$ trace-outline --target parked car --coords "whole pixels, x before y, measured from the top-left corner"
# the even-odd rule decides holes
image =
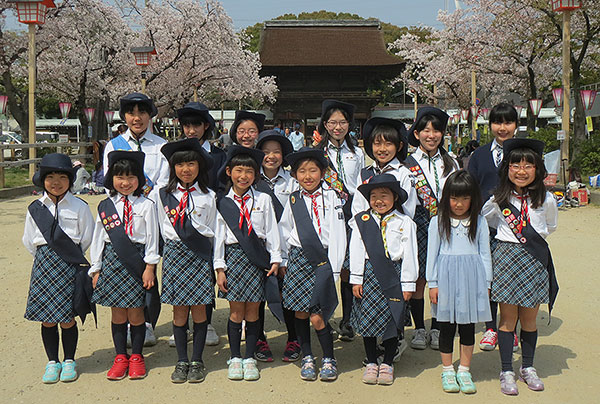
[[[7,131],[3,131],[0,137],[0,144],[21,144],[22,140],[21,135],[15,132]],[[5,160],[16,158],[21,158],[23,149],[3,149],[3,156]]]

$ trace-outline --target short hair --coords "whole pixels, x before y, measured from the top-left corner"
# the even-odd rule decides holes
[[[143,188],[145,185],[145,177],[142,166],[141,168],[136,161],[129,159],[121,159],[116,161],[113,165],[109,167],[109,171],[108,175],[113,177],[117,175],[135,175],[138,179],[138,186],[133,193],[134,196],[139,196],[142,194]],[[114,196],[118,194],[114,187],[114,180],[110,182],[110,187],[108,187],[110,191],[110,196]]]
[[[291,166],[291,172],[294,176],[295,175],[298,169],[304,162],[311,161],[315,163],[319,168],[322,173],[326,168],[319,159],[317,159],[313,157],[307,157],[296,160]]]
[[[203,193],[208,193],[208,188],[209,180],[207,166],[206,162],[196,150],[184,150],[173,153],[169,160],[170,171],[169,174],[169,180],[167,186],[166,191],[170,193],[174,192],[177,187],[179,180],[175,171],[175,165],[181,163],[193,161],[197,161],[198,163],[199,171],[197,176],[193,181],[198,183],[198,185]]]
[[[143,102],[139,101],[141,102],[136,102],[126,103],[123,107],[123,114],[132,113],[135,107],[136,106],[137,106],[139,111],[148,113],[151,117],[153,111],[152,110],[152,106],[147,103]]]
[[[507,103],[499,103],[492,108],[490,112],[489,119],[489,123],[504,123],[513,122],[518,123],[519,119],[518,114],[514,106]]]

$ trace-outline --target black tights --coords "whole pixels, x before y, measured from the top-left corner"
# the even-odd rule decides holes
[[[454,338],[456,331],[457,325],[456,323],[442,322],[438,322],[440,331],[439,340],[439,351],[442,353],[453,353]],[[458,324],[459,337],[461,345],[469,346],[473,346],[475,342],[475,325],[472,323],[468,324]]]

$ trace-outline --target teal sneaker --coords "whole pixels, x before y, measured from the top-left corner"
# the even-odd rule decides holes
[[[76,368],[76,362],[73,360],[65,360],[62,364],[62,370],[60,376],[60,382],[72,382],[78,379],[78,374]]]
[[[450,393],[456,393],[460,391],[460,387],[459,386],[456,379],[456,374],[454,370],[443,371],[441,376],[442,380],[442,386],[444,391]]]
[[[231,380],[243,380],[244,378],[244,372],[242,363],[242,359],[235,357],[237,358],[232,358],[227,362],[228,364],[228,378]]]
[[[50,361],[46,366],[44,375],[42,379],[43,383],[48,384],[52,384],[58,382],[60,378],[61,367],[61,363],[57,363],[56,361]]]
[[[260,379],[260,373],[258,368],[256,359],[252,358],[247,358],[242,361],[243,371],[243,376],[244,380],[249,381],[254,381]]]
[[[456,375],[457,381],[460,387],[460,392],[467,394],[473,394],[477,392],[476,386],[472,380],[472,377],[469,371],[459,371]]]

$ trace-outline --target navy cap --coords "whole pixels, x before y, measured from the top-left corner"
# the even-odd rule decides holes
[[[399,209],[404,202],[408,199],[408,194],[402,189],[398,180],[396,177],[390,174],[381,174],[375,176],[370,179],[368,183],[361,184],[357,189],[365,198],[368,202],[370,198],[370,194],[373,189],[380,188],[384,187],[389,189],[398,196],[398,200],[396,202],[396,208]]]
[[[423,107],[418,110],[416,119],[414,123],[411,127],[408,132],[408,138],[409,142],[412,146],[419,147],[419,140],[415,136],[414,132],[417,125],[425,116],[430,115],[436,116],[442,123],[445,129],[447,124],[449,117],[447,113],[440,109],[433,107]]]
[[[146,181],[143,168],[144,168],[144,164],[145,154],[140,151],[115,150],[108,153],[108,168],[104,181],[104,186],[110,189],[114,189],[113,184],[113,178],[112,169],[114,164],[118,161],[124,159],[130,160],[134,162],[139,168],[139,172],[132,174],[137,174],[139,185],[138,183],[138,188],[142,188]]]
[[[325,154],[325,151],[321,149],[311,148],[305,146],[295,152],[291,153],[285,157],[285,161],[291,166],[295,164],[297,161],[308,158],[316,159],[318,161],[322,164],[324,168],[328,168],[328,160]]]
[[[321,119],[329,110],[334,109],[339,109],[345,111],[349,116],[349,120],[353,120],[354,113],[356,108],[356,106],[352,104],[336,100],[331,99],[327,99],[322,102],[322,106]]]
[[[254,121],[257,126],[259,133],[263,131],[266,118],[265,114],[251,112],[244,110],[238,110],[236,112],[234,121],[229,132],[232,142],[238,144],[236,133],[237,129],[241,122],[246,120],[250,120]]]
[[[124,110],[128,105],[135,104],[144,104],[148,105],[151,111],[150,117],[153,117],[157,115],[158,111],[154,104],[153,100],[144,94],[140,93],[130,93],[120,99],[120,105],[119,114],[121,119],[125,122],[125,115]]]
[[[72,185],[74,178],[74,169],[71,160],[67,155],[60,153],[51,153],[42,157],[38,170],[34,175],[32,179],[33,184],[44,189],[43,182],[46,175],[52,172],[59,172],[67,174]]]
[[[504,141],[502,146],[504,158],[507,158],[511,151],[516,149],[523,148],[527,148],[531,149],[542,157],[545,146],[545,143],[541,140],[526,138],[512,138]]]
[[[175,152],[182,151],[195,151],[199,153],[201,157],[205,162],[205,169],[208,170],[213,166],[213,160],[209,153],[204,149],[197,138],[188,138],[182,140],[171,142],[164,144],[161,148],[161,152],[170,163],[170,159]]]
[[[270,140],[276,141],[280,143],[282,149],[282,153],[284,158],[289,154],[293,152],[293,146],[291,142],[287,137],[276,130],[272,129],[273,130],[267,130],[260,133],[256,145],[256,149],[261,149],[262,145],[266,142]]]
[[[397,152],[396,156],[401,162],[405,160],[407,156],[408,146],[408,134],[405,126],[403,122],[393,119],[376,117],[368,120],[363,126],[362,137],[364,141],[364,150],[371,159],[375,160],[372,148],[372,141],[373,143],[372,132],[376,126],[381,125],[391,126],[397,130],[402,143],[402,147]]]
[[[179,120],[181,121],[182,117],[189,116],[200,116],[205,123],[206,121],[210,125],[207,131],[211,132],[215,125],[215,121],[209,112],[208,108],[205,104],[197,102],[190,102],[185,104],[183,108],[178,109],[176,113]]]
[[[265,155],[262,151],[255,148],[249,148],[239,145],[235,144],[228,147],[227,152],[227,157],[225,162],[221,168],[218,173],[218,179],[223,183],[227,183],[226,167],[231,161],[234,157],[238,155],[245,154],[249,155],[257,164],[260,170]],[[254,181],[258,180],[259,175],[257,175]]]

